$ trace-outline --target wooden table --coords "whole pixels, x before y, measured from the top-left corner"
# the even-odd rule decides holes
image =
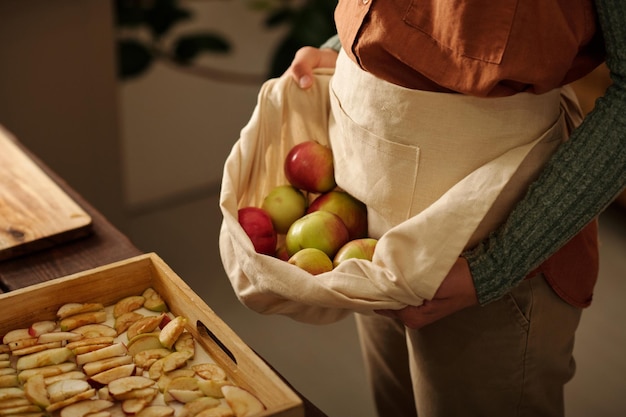
[[[138,248],[100,213],[86,201],[62,179],[27,149],[22,145],[18,143],[20,147],[37,165],[90,215],[92,219],[91,233],[86,236],[42,250],[0,262],[0,292],[6,292],[108,264],[142,254]],[[307,399],[298,393],[303,400],[306,417],[326,417],[326,415]]]

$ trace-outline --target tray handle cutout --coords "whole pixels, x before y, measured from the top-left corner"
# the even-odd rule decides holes
[[[207,336],[216,343],[225,354],[237,365],[237,360],[235,356],[217,336],[200,320],[196,320],[196,327],[199,333],[203,337]]]

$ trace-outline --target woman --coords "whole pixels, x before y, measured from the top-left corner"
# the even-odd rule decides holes
[[[464,162],[502,143],[497,135],[483,143],[480,138],[463,137],[464,148],[437,153],[439,146],[453,136],[444,124],[455,123],[459,136],[468,129],[490,135],[510,122],[539,123],[506,131],[513,136],[510,150],[538,140],[536,148],[521,159],[517,170],[493,203],[431,300],[422,305],[358,316],[357,322],[378,411],[381,416],[563,416],[563,385],[574,375],[573,342],[582,309],[589,305],[597,273],[596,217],[626,185],[626,2],[619,0],[488,2],[480,0],[438,1],[373,1],[340,0],[335,15],[339,35],[318,49],[309,47],[299,50],[288,72],[305,90],[311,83],[314,67],[337,67],[333,83],[335,131],[330,135],[334,153],[349,155],[338,185],[366,199],[368,190],[351,189],[350,168],[358,165],[362,143],[349,143],[348,133],[361,132],[365,135],[419,148],[419,167],[425,185]],[[605,59],[614,82],[583,122],[566,85],[587,74]],[[551,129],[564,115],[565,127],[557,144],[539,138],[542,129]],[[426,129],[435,129],[429,138],[417,134],[423,129],[417,108],[432,110]],[[420,203],[425,208],[449,189],[442,184]],[[396,223],[381,217],[378,235]],[[486,115],[463,116],[484,105]],[[399,113],[412,119],[404,121],[393,117]]]

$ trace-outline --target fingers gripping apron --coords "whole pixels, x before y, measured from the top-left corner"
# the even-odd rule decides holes
[[[283,314],[303,322],[326,323],[338,320],[354,311],[365,313],[373,310],[422,304],[424,298],[431,298],[460,252],[485,236],[499,224],[564,136],[564,123],[559,107],[559,90],[540,96],[521,94],[507,98],[487,99],[407,90],[380,80],[362,71],[341,53],[335,72],[317,71],[314,86],[307,90],[300,89],[290,77],[270,80],[261,88],[257,107],[225,162],[219,205],[224,216],[220,233],[220,252],[225,270],[240,301],[253,310],[267,314]],[[370,234],[379,240],[373,262],[355,259],[344,262],[333,271],[315,276],[275,258],[257,253],[237,221],[237,209],[247,205],[260,205],[264,196],[274,186],[286,183],[281,163],[292,145],[311,138],[332,146],[338,184],[368,205]]]

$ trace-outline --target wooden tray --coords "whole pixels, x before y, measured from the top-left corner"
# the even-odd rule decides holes
[[[267,364],[246,345],[163,260],[153,252],[90,270],[0,295],[0,310],[2,314],[0,326],[0,336],[10,330],[25,327],[38,320],[55,319],[56,311],[62,304],[72,302],[96,302],[111,305],[125,296],[141,294],[147,287],[152,287],[161,294],[174,314],[187,317],[190,331],[198,342],[215,361],[226,370],[232,380],[255,395],[264,403],[267,411],[259,416],[304,417],[304,409],[302,401]]]
[[[0,260],[41,249],[84,236],[91,232],[92,218],[79,206],[18,147],[8,132],[0,126]]]

